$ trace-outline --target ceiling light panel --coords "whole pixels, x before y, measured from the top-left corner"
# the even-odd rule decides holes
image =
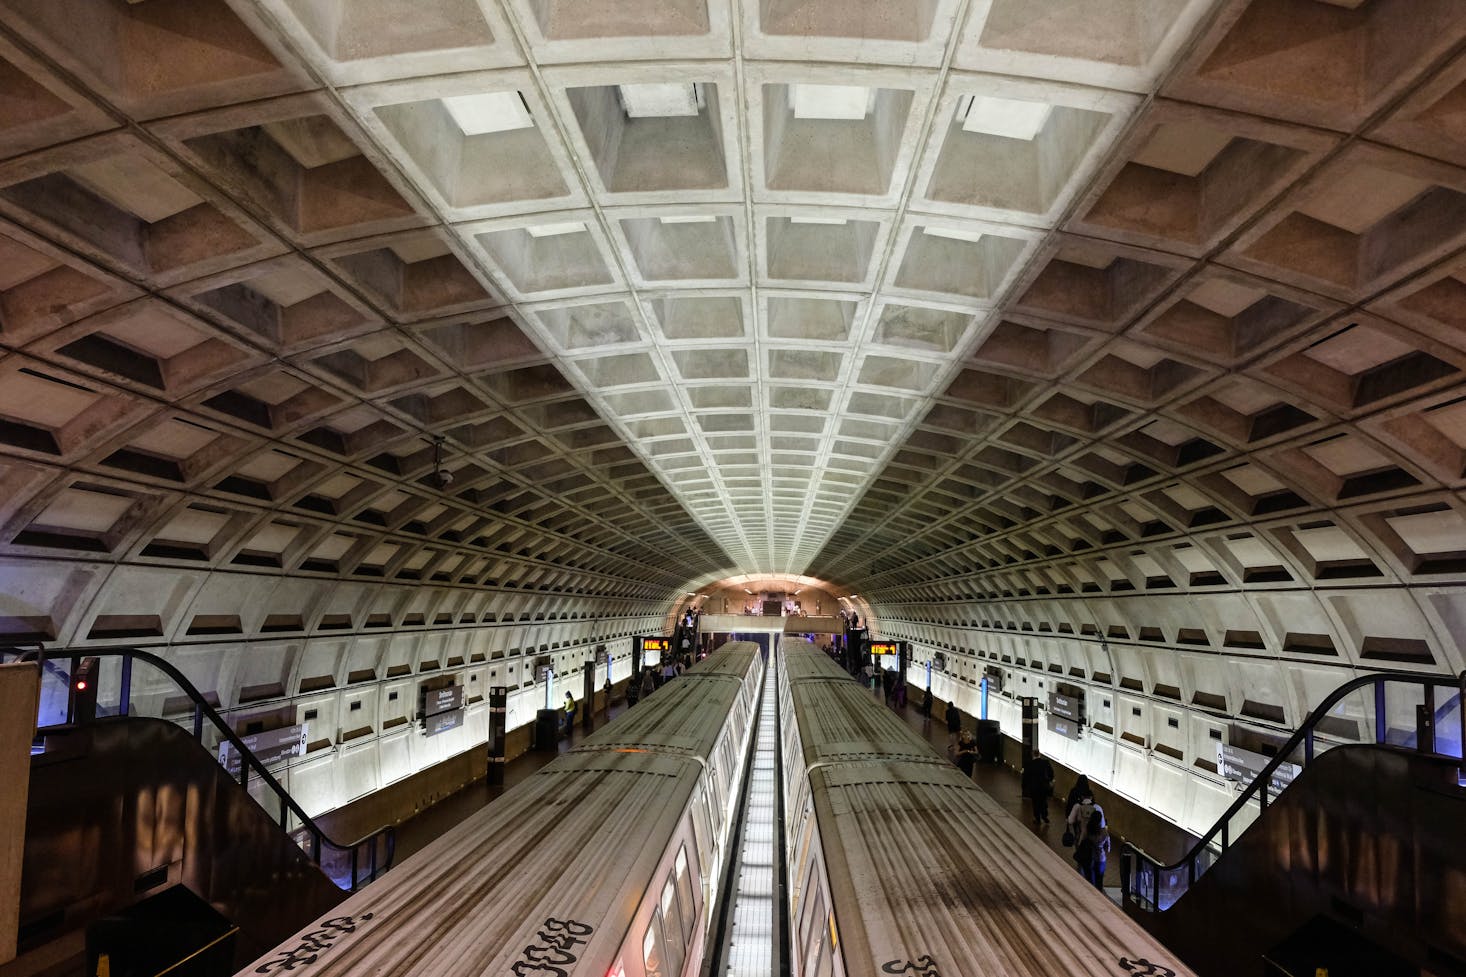
[[[476,94],[444,97],[441,101],[445,109],[465,136],[472,136],[530,128],[535,124],[521,95],[515,91]]]
[[[1042,131],[1051,113],[1051,106],[1044,102],[1025,101],[979,95],[963,97],[958,103],[957,114],[965,131],[972,133],[1026,141],[1033,141]]]
[[[837,120],[864,120],[874,107],[876,89],[858,86],[804,84],[789,85],[789,97],[791,109],[796,119]]]
[[[705,98],[700,85],[692,83],[644,83],[617,86],[622,104],[628,118],[663,118],[696,116],[705,106]]]

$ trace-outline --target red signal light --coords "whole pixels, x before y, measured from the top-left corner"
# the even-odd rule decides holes
[[[84,680],[78,680],[76,683],[76,687],[77,691],[85,691],[87,687],[87,682]]]

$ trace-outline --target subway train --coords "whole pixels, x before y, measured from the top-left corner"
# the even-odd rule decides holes
[[[798,640],[784,640],[776,657],[779,685],[791,969],[792,977],[956,977],[975,974],[1003,977],[1179,977],[1192,973],[1124,913],[914,732],[819,649]]]
[[[700,969],[753,736],[765,666],[757,644],[730,643],[425,848],[239,973],[265,975],[299,971],[311,977],[481,977],[485,974],[538,977],[677,977]]]

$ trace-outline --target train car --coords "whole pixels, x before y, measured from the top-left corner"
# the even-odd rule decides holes
[[[822,653],[800,641],[781,642],[778,665],[783,731],[791,973],[797,977],[956,977],[972,973],[995,977],[1124,977],[1129,974],[1183,977],[1191,972],[1005,810]]]
[[[239,973],[264,975],[302,970],[311,977],[479,977],[489,974],[517,977],[682,977],[699,973],[752,734],[765,666],[757,644],[735,643],[724,647],[458,826]]]

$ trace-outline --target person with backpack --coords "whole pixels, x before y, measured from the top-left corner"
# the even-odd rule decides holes
[[[1071,844],[1075,845],[1074,859],[1079,870],[1088,880],[1091,876],[1091,864],[1093,860],[1093,847],[1081,852],[1081,844],[1085,839],[1091,822],[1097,814],[1101,828],[1106,825],[1103,809],[1095,802],[1091,792],[1086,791],[1072,807],[1066,819],[1066,832],[1063,840],[1066,845]]]
[[[1064,814],[1067,821],[1075,805],[1086,796],[1092,796],[1092,789],[1086,774],[1081,773],[1067,795],[1061,810]]]
[[[955,746],[961,723],[961,716],[960,712],[953,702],[949,702],[946,709],[945,716],[947,726],[951,739],[951,743]]]
[[[1082,835],[1077,841],[1073,858],[1081,874],[1101,892],[1104,887],[1104,876],[1111,844],[1109,833],[1101,810],[1096,805],[1084,823]]]

